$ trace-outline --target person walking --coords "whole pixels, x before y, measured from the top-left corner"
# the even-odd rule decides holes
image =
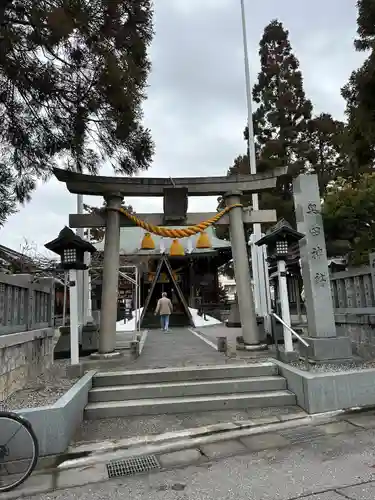
[[[161,328],[163,332],[168,332],[169,326],[169,322],[170,316],[173,311],[173,306],[171,300],[167,297],[167,293],[163,292],[161,297],[158,301],[155,311],[155,315],[159,314],[161,322]]]

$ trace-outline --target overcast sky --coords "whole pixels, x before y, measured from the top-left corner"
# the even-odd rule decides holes
[[[240,0],[155,0],[155,37],[150,51],[153,67],[149,82],[148,100],[145,104],[145,125],[151,129],[156,145],[156,155],[148,175],[158,177],[167,176],[224,175],[236,156],[244,152],[243,130],[247,119],[245,91],[240,6]],[[248,41],[253,83],[259,69],[258,45],[264,28],[272,19],[278,18],[289,31],[293,49],[301,64],[306,95],[312,100],[316,113],[327,112],[339,119],[343,118],[344,102],[340,95],[340,89],[346,82],[352,70],[359,66],[363,56],[355,53],[353,46],[356,29],[356,15],[355,0],[316,0],[312,2],[297,0],[262,0],[258,2],[245,0],[247,11]],[[76,213],[76,198],[56,181],[52,180],[35,191],[31,202],[14,215],[0,232],[0,243],[16,250],[20,249],[25,238],[43,250],[43,244],[57,236],[62,227],[68,224],[68,213]],[[162,199],[128,199],[137,212],[162,212]],[[192,198],[189,202],[189,211],[216,210],[215,200]],[[87,196],[85,203],[101,205],[101,199]],[[110,175],[111,170],[104,168],[103,175]]]

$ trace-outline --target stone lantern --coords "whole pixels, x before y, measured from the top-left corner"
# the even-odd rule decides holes
[[[286,259],[292,245],[302,239],[304,235],[293,229],[288,222],[282,219],[263,237],[255,243],[259,246],[266,245],[267,247],[268,262],[272,263],[276,261],[277,265],[277,271],[279,288],[281,311],[282,320],[290,328],[291,324],[288,293],[286,273]],[[283,326],[284,342],[284,346],[285,352],[293,352],[292,336],[290,330],[285,326]]]
[[[44,247],[60,256],[61,260],[61,267],[65,270],[84,270],[88,268],[84,261],[84,256],[85,252],[93,253],[96,252],[96,248],[90,243],[74,233],[70,228],[64,227],[60,232],[57,238],[44,245]]]
[[[64,227],[60,232],[57,238],[43,245],[49,250],[60,256],[61,260],[61,268],[70,272],[69,273],[70,313],[70,337],[71,365],[79,364],[79,322],[78,305],[77,282],[77,270],[86,270],[87,266],[85,263],[85,252],[92,253],[96,252],[96,248],[90,243],[74,233],[69,227]]]

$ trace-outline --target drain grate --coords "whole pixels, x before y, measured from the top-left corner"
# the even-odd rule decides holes
[[[289,440],[293,444],[306,443],[322,437],[326,434],[317,427],[303,427],[299,429],[290,429],[280,432],[281,436]]]
[[[126,476],[131,476],[137,474],[148,472],[155,469],[160,469],[160,465],[154,455],[147,455],[149,456],[136,457],[125,459],[113,461],[110,462],[106,465],[109,478],[121,477]]]

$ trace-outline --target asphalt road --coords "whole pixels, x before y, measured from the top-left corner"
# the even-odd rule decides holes
[[[123,478],[76,488],[58,491],[54,493],[27,498],[42,500],[105,500],[204,500],[208,499],[223,500],[288,500],[300,498],[307,500],[373,500],[375,496],[375,430],[363,430],[355,433],[332,436],[326,436],[315,441],[278,450],[269,450],[176,470],[131,478]]]

